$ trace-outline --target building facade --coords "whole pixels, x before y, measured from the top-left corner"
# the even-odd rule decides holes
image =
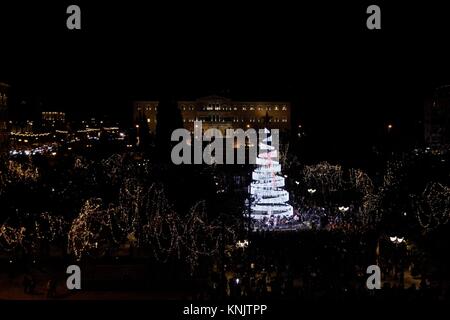
[[[41,119],[42,127],[48,129],[66,129],[66,116],[65,112],[55,111],[43,111],[41,114]]]
[[[223,132],[227,129],[242,129],[253,128],[258,129],[266,126],[273,129],[280,129],[280,131],[286,131],[290,129],[291,125],[291,106],[289,102],[252,102],[236,101],[218,96],[209,96],[190,101],[178,101],[177,103],[183,119],[184,127],[190,131],[194,131],[194,121],[202,121],[202,127],[204,131],[210,128],[217,128]],[[154,133],[156,129],[158,105],[158,101],[135,101],[133,104],[133,120],[135,125],[144,119],[147,121],[150,132]]]
[[[448,151],[450,148],[450,85],[443,86],[436,89],[432,98],[425,104],[425,119],[424,123],[425,135],[425,142],[433,151],[437,152]]]
[[[0,150],[3,151],[8,148],[9,136],[9,124],[8,109],[9,89],[9,85],[5,83],[0,83]]]
[[[53,122],[63,122],[63,124],[66,120],[66,116],[65,112],[53,111],[45,111],[41,113],[43,123],[44,121]]]

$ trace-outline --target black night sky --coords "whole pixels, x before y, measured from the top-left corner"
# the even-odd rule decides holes
[[[326,144],[331,148],[352,147],[370,143],[390,122],[395,125],[403,139],[415,142],[420,135],[424,101],[437,85],[448,83],[449,51],[445,34],[450,27],[443,7],[410,3],[382,4],[382,31],[368,31],[365,26],[367,4],[334,3],[296,4],[287,1],[263,4],[257,1],[246,3],[223,1],[195,3],[140,4],[78,1],[82,11],[82,31],[67,31],[65,24],[67,2],[30,4],[14,1],[14,5],[1,4],[0,30],[2,41],[0,55],[2,80],[12,84],[14,97],[37,96],[47,109],[68,111],[73,114],[107,114],[122,120],[130,117],[129,104],[134,99],[157,99],[166,94],[181,98],[195,98],[209,94],[225,95],[237,99],[279,99],[293,101],[293,126],[301,122],[318,144]]]

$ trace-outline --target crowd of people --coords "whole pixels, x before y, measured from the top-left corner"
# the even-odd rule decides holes
[[[388,299],[394,297],[401,299],[420,299],[424,298],[449,300],[450,294],[445,279],[430,281],[425,274],[415,274],[415,281],[404,282],[405,274],[414,268],[414,259],[405,252],[397,252],[397,260],[389,250],[382,249],[378,254],[380,244],[373,234],[361,235],[349,235],[341,232],[323,231],[315,232],[269,233],[261,233],[253,236],[248,248],[235,249],[225,262],[224,270],[225,288],[220,287],[220,272],[213,273],[209,279],[208,298],[214,298],[220,295],[220,290],[224,290],[224,296],[233,299],[299,299],[312,300],[331,299],[335,300],[348,299]],[[366,272],[367,266],[379,263],[382,273],[382,290],[369,290],[366,285],[366,281],[369,276]]]
[[[347,211],[341,211],[337,208],[327,208],[318,206],[306,207],[295,210],[293,217],[284,217],[272,215],[254,222],[253,229],[257,231],[286,230],[320,230],[324,229],[329,230],[334,230],[338,229],[347,230],[353,229],[356,225],[354,220],[355,212],[358,210],[353,205],[346,207]]]

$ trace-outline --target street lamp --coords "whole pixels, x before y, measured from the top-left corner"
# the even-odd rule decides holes
[[[400,244],[404,242],[405,241],[404,237],[391,236],[390,238],[389,236],[390,241],[396,244]]]
[[[392,236],[390,236],[389,239],[394,245],[395,246],[396,256],[398,253],[399,257],[394,260],[394,275],[396,278],[399,269],[400,271],[400,283],[401,285],[404,281],[404,275],[402,271],[403,269],[403,251],[398,249],[400,249],[402,244],[406,242],[405,241],[404,237]]]
[[[140,144],[140,140],[139,133],[140,135],[139,130],[139,124],[136,124],[135,126],[137,131],[136,134],[136,146],[139,146]]]

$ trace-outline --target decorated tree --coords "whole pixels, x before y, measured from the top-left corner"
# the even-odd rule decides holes
[[[425,232],[428,232],[448,223],[450,219],[450,188],[440,183],[434,182],[429,182],[420,196],[412,196],[414,208],[415,208],[417,220]]]
[[[79,216],[72,221],[68,235],[68,251],[74,255],[79,261],[84,255],[97,256],[102,256],[113,246],[118,244],[120,239],[117,238],[113,231],[113,218],[116,214],[117,209],[110,207],[105,209],[102,199],[96,198],[92,198],[87,200],[81,209]]]
[[[254,228],[273,229],[280,227],[284,222],[293,217],[293,207],[287,203],[289,199],[289,193],[284,189],[285,183],[285,178],[280,175],[281,170],[281,166],[278,160],[278,150],[272,145],[272,135],[268,135],[259,145],[259,153],[256,161],[257,167],[252,174],[252,182],[250,188],[250,193],[252,200],[250,207],[250,216],[256,222]],[[266,133],[270,132],[266,128]]]

